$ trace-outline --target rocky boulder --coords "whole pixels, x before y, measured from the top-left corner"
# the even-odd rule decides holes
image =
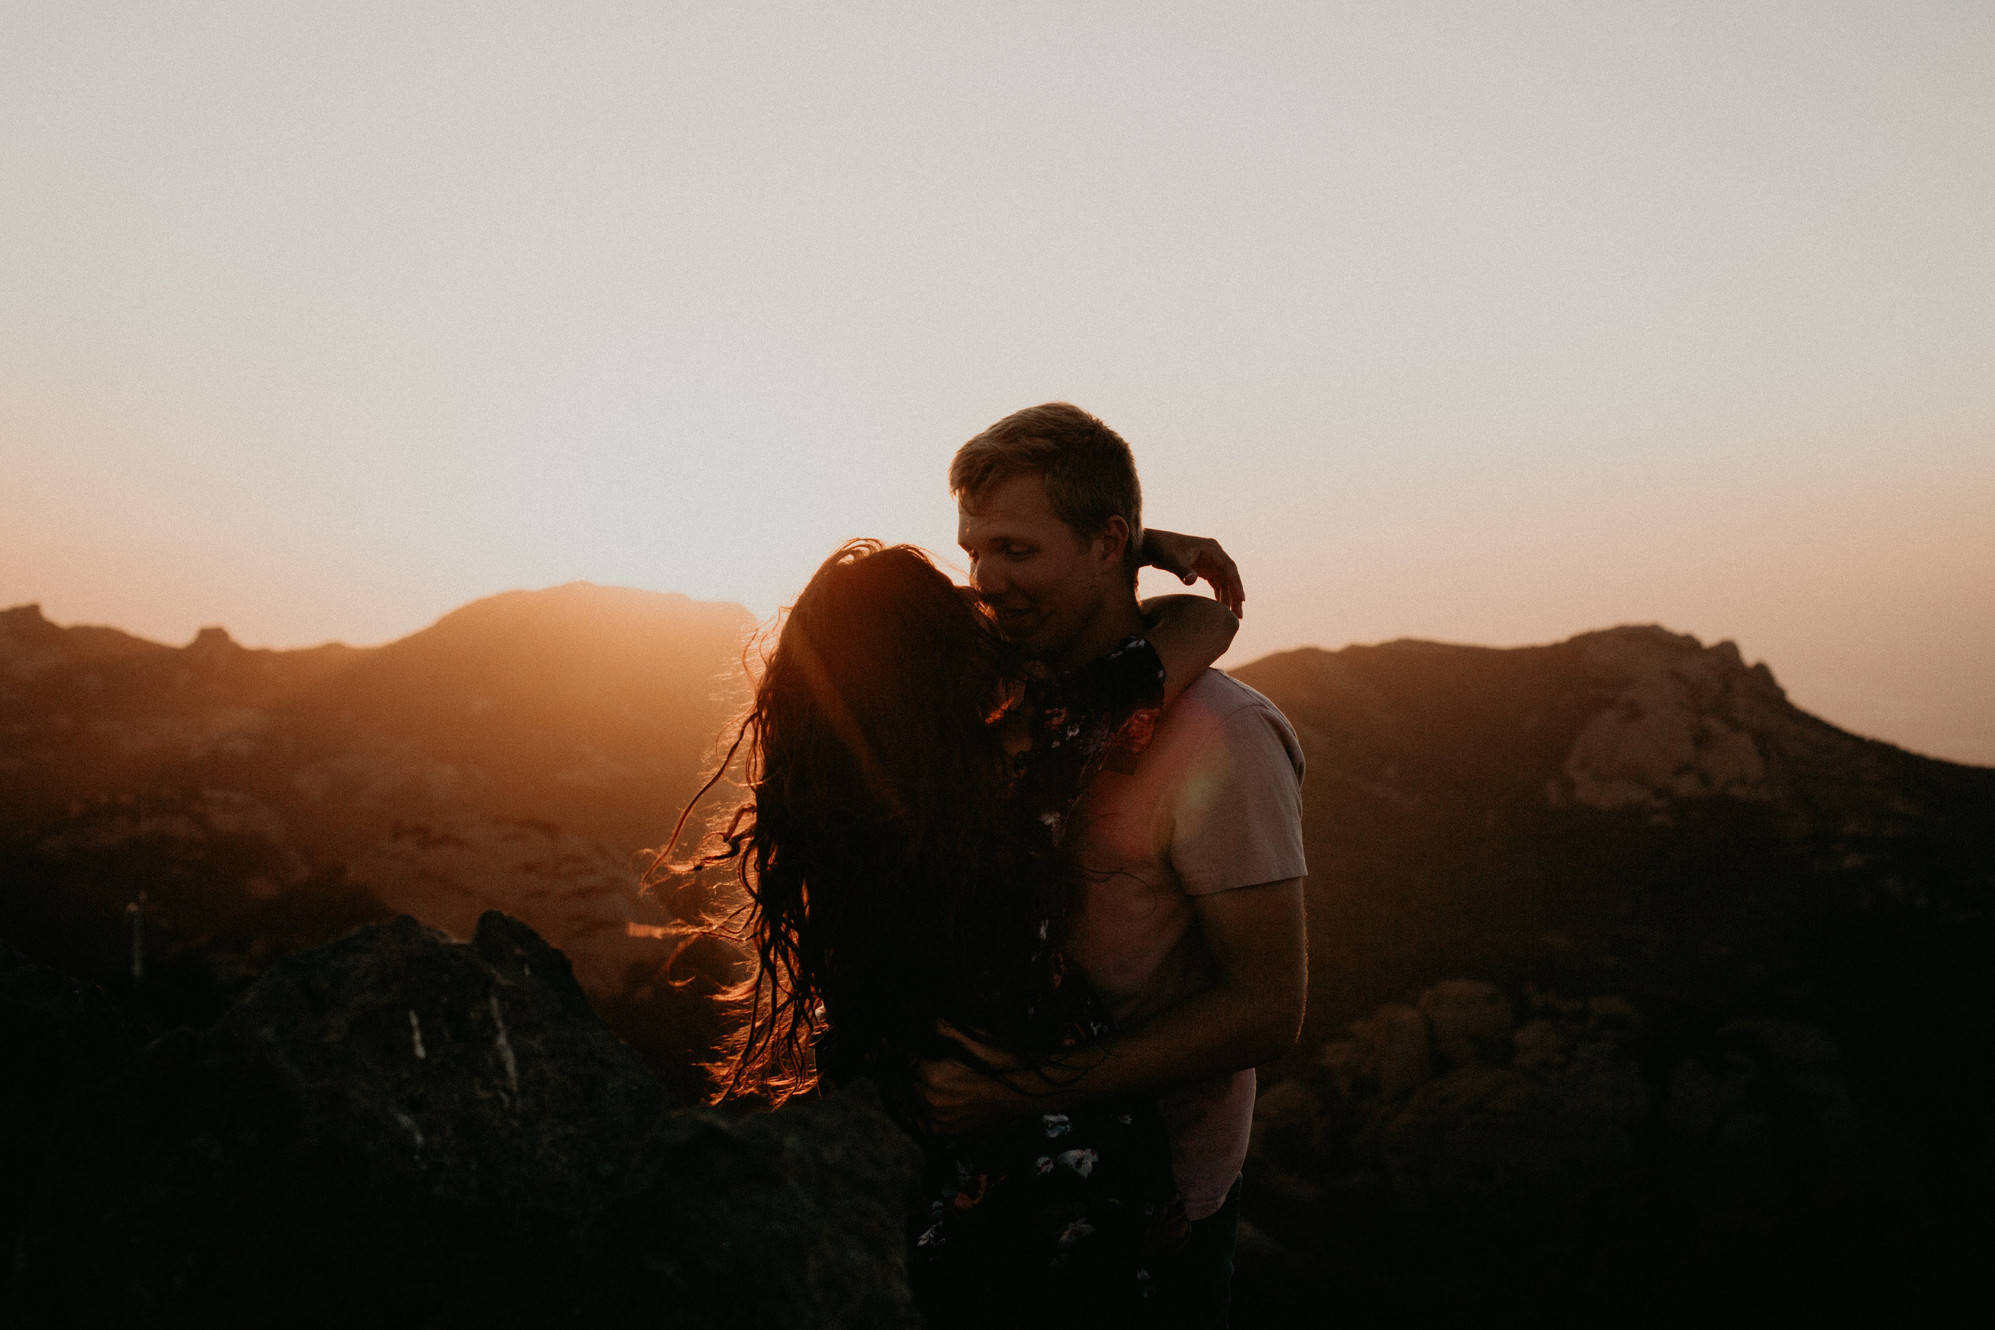
[[[1877,1144],[1850,1095],[1839,1044],[1816,1025],[1761,1018],[1699,1026],[1677,1014],[1662,1031],[1619,994],[1573,999],[1526,987],[1513,993],[1479,979],[1434,984],[1410,1003],[1387,1003],[1264,1087],[1257,1109],[1246,1184],[1258,1230],[1252,1261],[1262,1273],[1296,1270],[1347,1300],[1361,1322],[1539,1324],[1585,1319],[1646,1325],[1705,1319],[1739,1291],[1787,1288],[1792,1262],[1875,1249],[1883,1197],[1868,1154]],[[1271,1324],[1312,1324],[1321,1307],[1303,1298],[1266,1309]],[[1858,1291],[1877,1292],[1890,1278],[1879,1275]]]
[[[1333,1071],[1347,1095],[1363,1087],[1388,1099],[1401,1098],[1432,1076],[1434,1055],[1428,1023],[1419,1010],[1406,1004],[1388,1003],[1350,1025],[1350,1038],[1329,1044],[1321,1052],[1323,1063]]]
[[[1841,1050],[1820,1029],[1795,1022],[1760,1019],[1730,1022],[1719,1030],[1712,1046],[1672,1068],[1666,1110],[1669,1190],[1681,1206],[1710,1216],[1721,1226],[1749,1231],[1764,1224],[1766,1216],[1846,1207],[1859,1196],[1866,1169],[1864,1132],[1844,1077]]]
[[[853,1096],[771,1115],[731,1118],[680,1103],[592,1012],[562,955],[517,921],[491,912],[468,944],[453,942],[405,917],[277,962],[208,1032],[177,1031],[153,1043],[121,1073],[78,1098],[49,1144],[13,1255],[8,1321],[25,1326],[164,1323],[415,1326],[670,1323],[684,1325],[912,1325],[898,1218],[914,1173],[913,1147],[872,1104]]]
[[[1510,1059],[1514,1019],[1509,1001],[1493,984],[1471,980],[1451,980],[1435,986],[1422,994],[1418,1006],[1430,1032],[1432,1048],[1445,1067],[1499,1066]]]
[[[12,1250],[23,1207],[27,1204],[37,1168],[72,1095],[111,1074],[135,1053],[140,1033],[113,1000],[100,989],[34,963],[4,943],[0,945],[0,1254]]]

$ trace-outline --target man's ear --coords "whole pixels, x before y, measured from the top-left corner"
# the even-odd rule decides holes
[[[1119,513],[1108,517],[1096,534],[1094,541],[1094,554],[1103,566],[1119,568],[1122,564],[1124,553],[1130,538],[1129,523]]]

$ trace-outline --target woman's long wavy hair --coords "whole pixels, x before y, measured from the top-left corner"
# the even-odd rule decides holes
[[[748,796],[695,865],[734,865],[747,900],[727,929],[754,952],[754,974],[731,993],[742,1019],[717,1066],[717,1100],[747,1094],[780,1102],[827,1076],[875,1075],[892,1096],[945,1019],[971,1034],[1014,1048],[1050,1047],[1068,1027],[1049,997],[1059,986],[1058,962],[1044,940],[1067,910],[1068,880],[1050,852],[1039,852],[1007,799],[1007,760],[994,722],[1008,693],[1003,646],[973,602],[915,547],[851,541],[822,564],[784,618],[723,767],[744,759]]]

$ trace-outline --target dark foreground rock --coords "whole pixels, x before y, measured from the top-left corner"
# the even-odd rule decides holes
[[[405,917],[278,963],[208,1032],[177,1031],[151,1044],[121,1072],[75,1091],[50,1142],[13,1251],[6,1320],[20,1326],[204,1323],[219,1326],[757,1325],[913,1326],[898,1219],[914,1172],[913,1149],[873,1104],[853,1095],[771,1115],[729,1117],[676,1102],[647,1067],[596,1019],[562,956],[523,925],[495,912],[481,919],[474,942],[454,943]]]
[[[1537,991],[1517,998],[1486,982],[1454,979],[1426,990],[1415,1003],[1386,1004],[1267,1087],[1258,1105],[1247,1183],[1255,1240],[1241,1249],[1242,1287],[1259,1326],[1315,1326],[1327,1306],[1369,1326],[1761,1325],[1830,1319],[1832,1311],[1921,1319],[1964,1266],[1928,1241],[1947,1227],[1930,1201],[1908,1192],[1885,1135],[1863,1118],[1850,1092],[1843,1050],[1818,1026],[1776,1018],[1725,1019],[1713,1028],[1663,1029],[1620,995],[1568,1000]]]
[[[66,1104],[77,1091],[110,1075],[130,1058],[140,1043],[138,1032],[115,1002],[99,988],[35,963],[5,944],[0,944],[0,1253],[12,1252],[21,1217],[50,1138],[64,1117]]]

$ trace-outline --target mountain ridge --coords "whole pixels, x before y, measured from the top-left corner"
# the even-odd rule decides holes
[[[188,1015],[210,1012],[273,957],[403,911],[462,936],[488,907],[511,911],[568,951],[584,984],[603,1008],[639,1006],[621,1028],[641,1044],[646,1026],[664,1030],[667,1053],[684,1061],[680,1038],[703,1024],[696,994],[654,982],[671,951],[655,931],[670,920],[662,903],[640,892],[641,848],[663,841],[745,695],[740,658],[753,623],[745,608],[673,595],[577,583],[483,598],[383,647],[245,648],[214,627],[177,649],[95,627],[58,628],[28,605],[0,617],[0,930],[56,966],[116,985],[137,960],[143,930],[149,991]]]
[[[638,849],[660,843],[717,755],[719,739],[746,696],[741,667],[755,623],[739,605],[574,582],[473,600],[413,634],[376,648],[246,649],[215,628],[176,649],[96,626],[56,627],[33,605],[0,613],[0,832],[52,845],[148,844],[166,824],[203,829],[173,853],[205,855],[258,827],[262,848],[221,876],[275,900],[319,870],[371,874],[386,903],[452,930],[468,927],[482,906],[514,911],[562,945],[660,919],[634,895]],[[1590,631],[1554,644],[1494,648],[1414,639],[1273,653],[1230,671],[1281,705],[1301,736],[1311,771],[1303,793],[1321,955],[1349,956],[1350,937],[1331,936],[1330,922],[1382,943],[1360,969],[1369,979],[1339,996],[1335,974],[1318,985],[1320,1017],[1341,1019],[1459,953],[1464,919],[1536,918],[1662,872],[1729,878],[1762,860],[1781,881],[1817,875],[1861,896],[1934,890],[1964,905],[1981,841],[1968,830],[1990,805],[1992,772],[1853,735],[1792,705],[1766,663],[1746,664],[1737,648],[1644,623]],[[618,944],[601,971],[577,964],[606,986],[627,958]],[[521,891],[570,904],[535,908],[508,894]]]
[[[292,647],[249,646],[238,642],[224,624],[201,625],[187,642],[179,646],[111,625],[88,622],[59,624],[47,617],[41,602],[25,602],[0,609],[0,648],[23,640],[59,638],[72,642],[105,643],[91,654],[108,655],[155,649],[181,652],[209,640],[253,652],[292,655],[339,650],[365,654],[427,633],[447,623],[498,613],[500,609],[530,604],[575,603],[585,596],[620,601],[630,607],[644,602],[659,608],[683,606],[698,611],[723,612],[727,617],[748,616],[750,612],[736,602],[700,600],[679,592],[651,590],[577,579],[538,588],[517,588],[483,595],[445,612],[425,626],[373,646],[353,646],[339,639]],[[130,644],[122,651],[116,643]]]
[[[328,671],[391,651],[414,654],[412,643],[427,645],[456,637],[459,644],[483,636],[503,639],[506,622],[518,623],[523,613],[555,611],[573,624],[614,605],[626,615],[638,609],[692,616],[740,629],[744,646],[757,625],[749,611],[735,602],[698,600],[683,594],[577,580],[541,588],[496,592],[452,609],[424,627],[376,646],[355,647],[336,640],[305,647],[250,647],[237,642],[224,625],[203,626],[186,644],[177,647],[112,626],[86,623],[60,625],[48,619],[37,601],[0,609],[0,685],[61,665],[178,653],[188,657],[275,659],[289,663],[324,662]],[[1650,621],[1583,630],[1557,642],[1498,646],[1408,636],[1332,647],[1310,645],[1277,650],[1244,663],[1225,665],[1228,672],[1278,673],[1291,662],[1369,653],[1456,655],[1484,653],[1491,655],[1635,640],[1711,652],[1764,681],[1783,703],[1789,700],[1766,661],[1746,665],[1736,643],[1724,638],[1707,646],[1700,638]],[[1818,716],[1841,733],[1947,766],[1995,770],[1978,764],[1925,754],[1890,740],[1857,734]]]
[[[1264,1263],[1281,1253],[1377,1310],[1404,1307],[1408,1288],[1484,1290],[1589,1249],[1607,1260],[1599,1288],[1670,1284],[1639,1252],[1733,1250],[1738,1232],[1855,1254],[1900,1231],[1904,1264],[1985,1209],[1994,1078],[1980,1057],[1992,1037],[1980,976],[1995,935],[1995,773],[1851,734],[1793,704],[1767,665],[1654,624],[1594,630],[1554,644],[1498,648],[1415,640],[1273,653],[1230,671],[1282,707],[1301,737],[1311,990],[1299,1051],[1266,1069],[1246,1192]],[[0,616],[0,935],[39,962],[91,978],[167,1024],[208,1025],[278,959],[404,912],[452,936],[471,937],[483,910],[503,909],[562,950],[596,1011],[683,1094],[719,1030],[712,994],[739,970],[724,948],[675,950],[676,899],[638,890],[644,856],[669,830],[742,702],[747,611],[648,593],[573,585],[483,599],[385,647],[259,651],[212,630],[175,649],[99,628],[60,629],[26,606]],[[1605,1234],[1598,1250],[1572,1237],[1574,1223]],[[1430,1253],[1461,1278],[1431,1280]]]

